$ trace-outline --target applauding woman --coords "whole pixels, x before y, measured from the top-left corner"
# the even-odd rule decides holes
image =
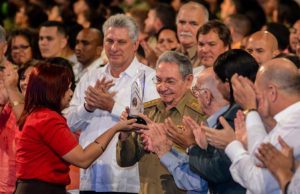
[[[66,194],[65,187],[70,182],[69,175],[69,163],[82,168],[86,168],[103,153],[107,145],[116,132],[123,130],[132,128],[136,119],[121,121],[108,130],[85,148],[83,149],[77,142],[70,131],[65,119],[61,114],[61,110],[67,107],[71,98],[73,93],[71,89],[72,72],[69,68],[45,62],[40,62],[32,71],[27,88],[24,110],[19,121],[20,131],[17,136],[16,151],[17,184],[15,194]]]

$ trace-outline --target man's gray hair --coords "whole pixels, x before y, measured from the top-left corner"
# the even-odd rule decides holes
[[[175,51],[165,51],[158,59],[156,64],[156,68],[160,63],[165,62],[170,63],[174,63],[178,65],[179,66],[180,74],[181,74],[183,79],[185,79],[187,75],[193,74],[193,69],[191,61],[184,55]]]
[[[104,35],[106,35],[106,31],[111,27],[121,28],[125,28],[128,30],[130,39],[134,42],[137,41],[138,37],[138,33],[139,31],[138,26],[134,19],[132,17],[124,15],[125,14],[117,14],[112,16],[107,19],[103,26],[103,31]]]
[[[0,25],[0,42],[6,42],[6,32],[4,28]]]
[[[180,9],[183,9],[187,7],[191,9],[201,9],[199,10],[202,14],[203,18],[203,23],[205,23],[209,21],[209,12],[208,10],[203,4],[191,1],[190,2],[183,4]],[[176,20],[176,24],[178,24],[178,14],[177,15]],[[178,13],[181,11],[179,9]]]

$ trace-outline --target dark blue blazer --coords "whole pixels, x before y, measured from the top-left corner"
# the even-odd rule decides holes
[[[223,149],[218,149],[210,145],[209,144],[207,150],[202,149],[198,146],[194,146],[189,152],[189,164],[192,171],[198,174],[208,182],[209,190],[211,194],[245,194],[247,190],[233,180],[229,170],[231,163],[230,159],[226,155]],[[232,126],[230,127],[234,128],[234,121],[237,111],[241,108],[236,104],[231,105],[226,112],[221,115],[227,120],[227,122]],[[223,129],[222,125],[217,120],[216,129]]]

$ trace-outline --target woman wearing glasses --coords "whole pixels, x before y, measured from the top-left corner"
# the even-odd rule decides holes
[[[27,29],[19,29],[12,31],[9,37],[8,44],[8,52],[7,50],[8,59],[14,64],[18,66],[20,66],[24,64],[33,59],[41,59],[41,55],[38,46],[38,36],[39,35],[34,32]]]

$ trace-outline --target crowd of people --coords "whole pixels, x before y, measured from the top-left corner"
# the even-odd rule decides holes
[[[108,1],[88,0],[11,0],[0,3],[0,194],[93,194],[97,193],[136,194],[179,194],[183,193],[220,194],[295,194],[300,192],[300,141],[300,121],[300,6],[296,0],[250,0],[246,3],[241,0],[165,0],[161,1],[119,0]]]

